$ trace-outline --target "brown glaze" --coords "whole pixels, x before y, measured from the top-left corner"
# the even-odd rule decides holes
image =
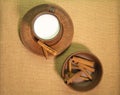
[[[100,82],[102,75],[103,72],[101,64],[98,58],[92,54],[88,53],[85,53],[77,52],[72,54],[65,60],[65,61],[63,65],[62,72],[62,77],[69,86],[75,90],[80,91],[87,91],[93,88]],[[78,56],[76,57],[82,58],[89,61],[94,62],[94,63],[93,69],[94,68],[93,70],[95,70],[91,72],[91,71],[87,73],[91,76],[88,77],[84,72],[84,70],[81,70],[81,68],[76,67],[71,70],[72,74],[74,74],[76,75],[72,75],[71,79],[69,76],[71,76],[66,74],[70,74],[69,69],[73,67],[69,67],[69,60],[73,58],[73,56]],[[86,75],[88,78],[90,77],[91,79],[86,79]],[[80,73],[81,74],[83,74],[81,75],[85,77],[81,77]],[[68,79],[68,81],[65,80]],[[78,72],[78,76],[77,74]]]
[[[43,55],[43,51],[41,46],[36,42],[39,40],[40,40],[47,45],[52,48],[56,50],[57,50],[57,55],[61,54],[64,51],[68,48],[71,43],[73,36],[73,31],[74,33],[73,26],[72,22],[68,14],[61,8],[55,5],[47,4],[42,4],[44,5],[40,5],[33,8],[26,13],[21,22],[20,27],[20,37],[22,42],[28,49],[37,54]],[[50,40],[45,41],[41,39],[37,38],[33,31],[33,23],[36,18],[41,15],[43,14],[51,14],[57,17],[59,21],[60,25],[60,31],[56,37]]]

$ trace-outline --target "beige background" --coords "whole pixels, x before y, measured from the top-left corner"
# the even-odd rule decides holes
[[[119,12],[120,7],[119,0],[0,0],[0,57],[0,95],[120,95],[120,39],[120,10]],[[71,17],[74,25],[74,35],[73,42],[79,43],[85,45],[93,53],[99,58],[102,63],[103,67],[103,77],[99,85],[93,89],[87,92],[77,92],[73,90],[66,86],[58,73],[57,73],[54,61],[52,57],[46,61],[45,58],[39,56],[32,53],[23,46],[19,38],[18,31],[18,26],[20,20],[27,11],[31,8],[42,3],[54,3],[64,8]]]

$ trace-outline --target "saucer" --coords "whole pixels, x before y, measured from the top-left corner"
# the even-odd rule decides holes
[[[36,42],[39,40],[40,40],[53,49],[57,51],[57,55],[58,55],[65,51],[70,45],[72,41],[74,31],[73,26],[72,20],[71,19],[67,13],[60,7],[56,5],[48,4],[41,4],[43,5],[39,5],[31,9],[26,13],[22,19],[21,23],[20,24],[20,38],[22,42],[25,46],[26,47],[31,51],[37,54],[42,55],[43,55],[43,51],[41,46]],[[44,14],[49,14],[53,15],[57,17],[60,23],[61,29],[60,27],[60,31],[56,37],[50,40],[46,41],[45,41],[41,39],[36,38],[36,37],[33,32],[34,31],[33,28],[33,23],[36,18],[41,15],[43,15]]]

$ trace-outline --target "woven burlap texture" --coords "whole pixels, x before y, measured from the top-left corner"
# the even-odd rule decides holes
[[[118,0],[1,0],[0,7],[1,12],[0,17],[0,95],[120,95],[120,87],[119,83],[120,75],[120,37],[120,14],[118,9],[120,8]],[[103,68],[103,76],[100,84],[93,89],[89,91],[85,92],[78,92],[71,89],[65,84],[60,76],[57,72],[55,62],[51,56],[47,61],[45,58],[35,54],[26,49],[21,42],[18,33],[20,20],[27,11],[35,6],[44,3],[53,3],[58,5],[62,7],[70,16],[73,22],[74,26],[74,32],[73,43],[81,44],[88,48],[89,50],[99,58],[102,64]]]

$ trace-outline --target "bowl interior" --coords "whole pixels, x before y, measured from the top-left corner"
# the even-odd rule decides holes
[[[69,72],[68,68],[69,68],[68,64],[70,59],[74,56],[76,56],[82,58],[86,60],[93,61],[95,63],[94,66],[95,72],[93,72],[91,73],[92,79],[93,80],[75,82],[73,81],[72,83],[68,84],[69,86],[75,90],[80,91],[86,91],[92,89],[100,82],[102,75],[103,72],[102,69],[101,63],[97,57],[92,54],[86,53],[77,52],[72,54],[65,60],[62,70],[62,76],[65,81],[66,78],[66,74]],[[76,71],[71,71],[74,72]],[[76,72],[77,74],[77,71]]]

